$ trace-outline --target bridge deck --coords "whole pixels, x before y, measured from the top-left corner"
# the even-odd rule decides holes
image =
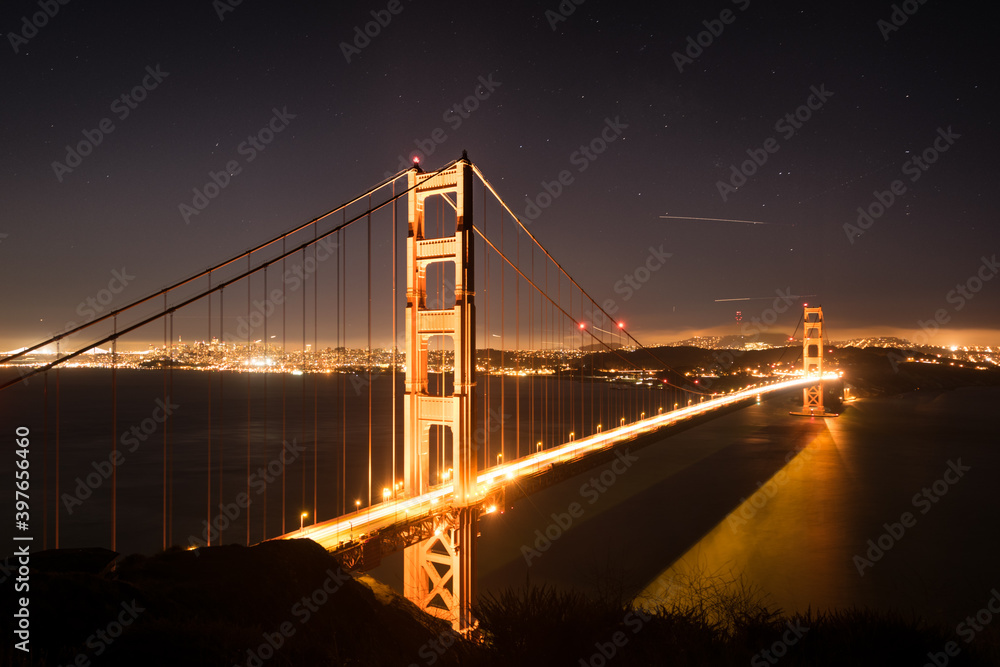
[[[816,378],[797,377],[765,384],[653,416],[533,454],[489,468],[477,476],[477,496],[469,500],[485,513],[494,511],[505,486],[531,476],[542,475],[555,464],[570,463],[601,450],[608,450],[619,444],[697,416],[704,415],[760,395],[816,383]],[[360,555],[362,545],[375,534],[386,532],[397,549],[407,545],[411,530],[413,541],[429,530],[436,530],[434,519],[448,513],[452,507],[453,485],[446,482],[419,496],[394,498],[355,512],[288,533],[275,539],[310,538],[333,552],[357,551]],[[837,379],[837,374],[827,374],[824,379]]]

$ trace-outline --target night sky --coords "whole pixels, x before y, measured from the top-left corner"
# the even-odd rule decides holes
[[[0,14],[4,34],[0,232],[1,350],[41,341],[74,316],[78,302],[108,285],[116,269],[133,275],[115,306],[147,294],[320,214],[392,173],[422,145],[428,170],[468,153],[518,213],[530,213],[532,231],[596,299],[617,298],[630,329],[643,343],[663,342],[697,333],[734,333],[737,308],[746,321],[772,304],[770,299],[719,303],[716,299],[771,297],[787,290],[824,306],[832,338],[877,334],[911,336],[937,314],[943,325],[929,342],[940,344],[1000,344],[998,254],[995,7],[973,2],[843,3],[735,1],[625,4],[598,0],[530,3],[381,2],[283,3],[259,1],[96,3],[72,0],[47,18],[43,2],[6,1]],[[241,169],[206,209],[186,219],[179,207],[232,159]],[[652,248],[672,255],[626,303],[614,285],[647,261]],[[537,214],[527,206],[565,169],[573,177],[560,196]],[[85,132],[101,140],[74,168],[65,148],[85,140]],[[243,143],[271,121],[282,130],[260,151]],[[580,150],[603,134],[613,140],[593,159]],[[660,219],[662,215],[756,221],[764,224]],[[477,90],[483,98],[470,114],[453,110]],[[791,333],[799,314],[793,308],[774,328]],[[884,212],[859,227],[859,207],[876,213],[892,197]],[[141,103],[121,97],[145,83]],[[367,23],[375,37],[357,38]]]

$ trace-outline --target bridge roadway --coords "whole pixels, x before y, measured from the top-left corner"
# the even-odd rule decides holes
[[[334,553],[355,553],[348,563],[368,569],[378,564],[383,555],[426,537],[432,531],[441,530],[448,522],[433,520],[452,511],[453,484],[444,483],[419,496],[391,498],[351,513],[292,532],[274,539],[310,538]],[[758,396],[815,383],[818,379],[798,376],[760,385],[643,419],[526,456],[514,461],[493,466],[478,475],[477,495],[472,504],[480,507],[484,515],[493,512],[502,501],[504,488],[528,477],[543,474],[554,464],[570,463],[602,450],[609,450],[616,445],[694,417],[707,414]],[[375,554],[365,554],[364,544],[370,536],[383,534],[393,535],[388,539],[389,547],[383,546]],[[837,373],[826,373],[823,380],[839,380]]]

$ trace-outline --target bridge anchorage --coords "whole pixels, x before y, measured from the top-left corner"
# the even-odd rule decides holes
[[[826,412],[824,405],[824,392],[823,383],[824,377],[823,366],[825,338],[824,333],[824,321],[822,307],[811,307],[805,306],[803,314],[803,362],[804,378],[816,381],[803,387],[803,404],[801,410],[790,412],[789,415],[817,417],[837,417],[836,413]]]

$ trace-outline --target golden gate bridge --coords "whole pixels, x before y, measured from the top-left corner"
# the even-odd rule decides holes
[[[405,596],[462,631],[473,627],[477,525],[481,517],[504,509],[505,504],[627,448],[661,437],[665,429],[755,402],[764,394],[802,387],[804,415],[823,416],[823,310],[807,309],[803,375],[762,378],[748,386],[713,393],[668,366],[597,302],[533,235],[464,152],[461,158],[428,173],[415,164],[312,220],[147,296],[0,359],[0,367],[17,368],[0,386],[8,391],[40,378],[43,407],[43,544],[60,547],[60,536],[74,520],[71,499],[81,503],[79,483],[99,471],[103,477],[92,491],[107,509],[103,538],[88,524],[73,542],[105,542],[116,551],[120,532],[148,526],[150,515],[120,517],[131,502],[122,485],[160,488],[161,548],[173,546],[178,533],[193,532],[188,546],[212,546],[239,527],[245,545],[268,539],[308,537],[336,554],[348,568],[371,569],[390,553],[403,550]],[[107,386],[87,389],[102,396],[109,414],[89,414],[86,423],[106,428],[104,452],[80,450],[63,414],[62,389],[68,367],[83,364],[103,367]],[[198,411],[203,439],[179,438],[181,394],[189,383],[180,369],[210,370],[203,404],[183,411]],[[119,411],[136,390],[136,377],[160,372],[163,387],[153,416],[136,423]],[[138,441],[159,440],[159,471],[155,476],[123,466]],[[127,349],[128,341],[163,341],[140,356]],[[95,458],[90,467],[64,463],[68,439],[78,460]],[[202,504],[204,532],[197,527],[192,495]],[[47,351],[51,359],[29,365],[24,361]],[[234,369],[245,375],[245,383],[223,377]]]

